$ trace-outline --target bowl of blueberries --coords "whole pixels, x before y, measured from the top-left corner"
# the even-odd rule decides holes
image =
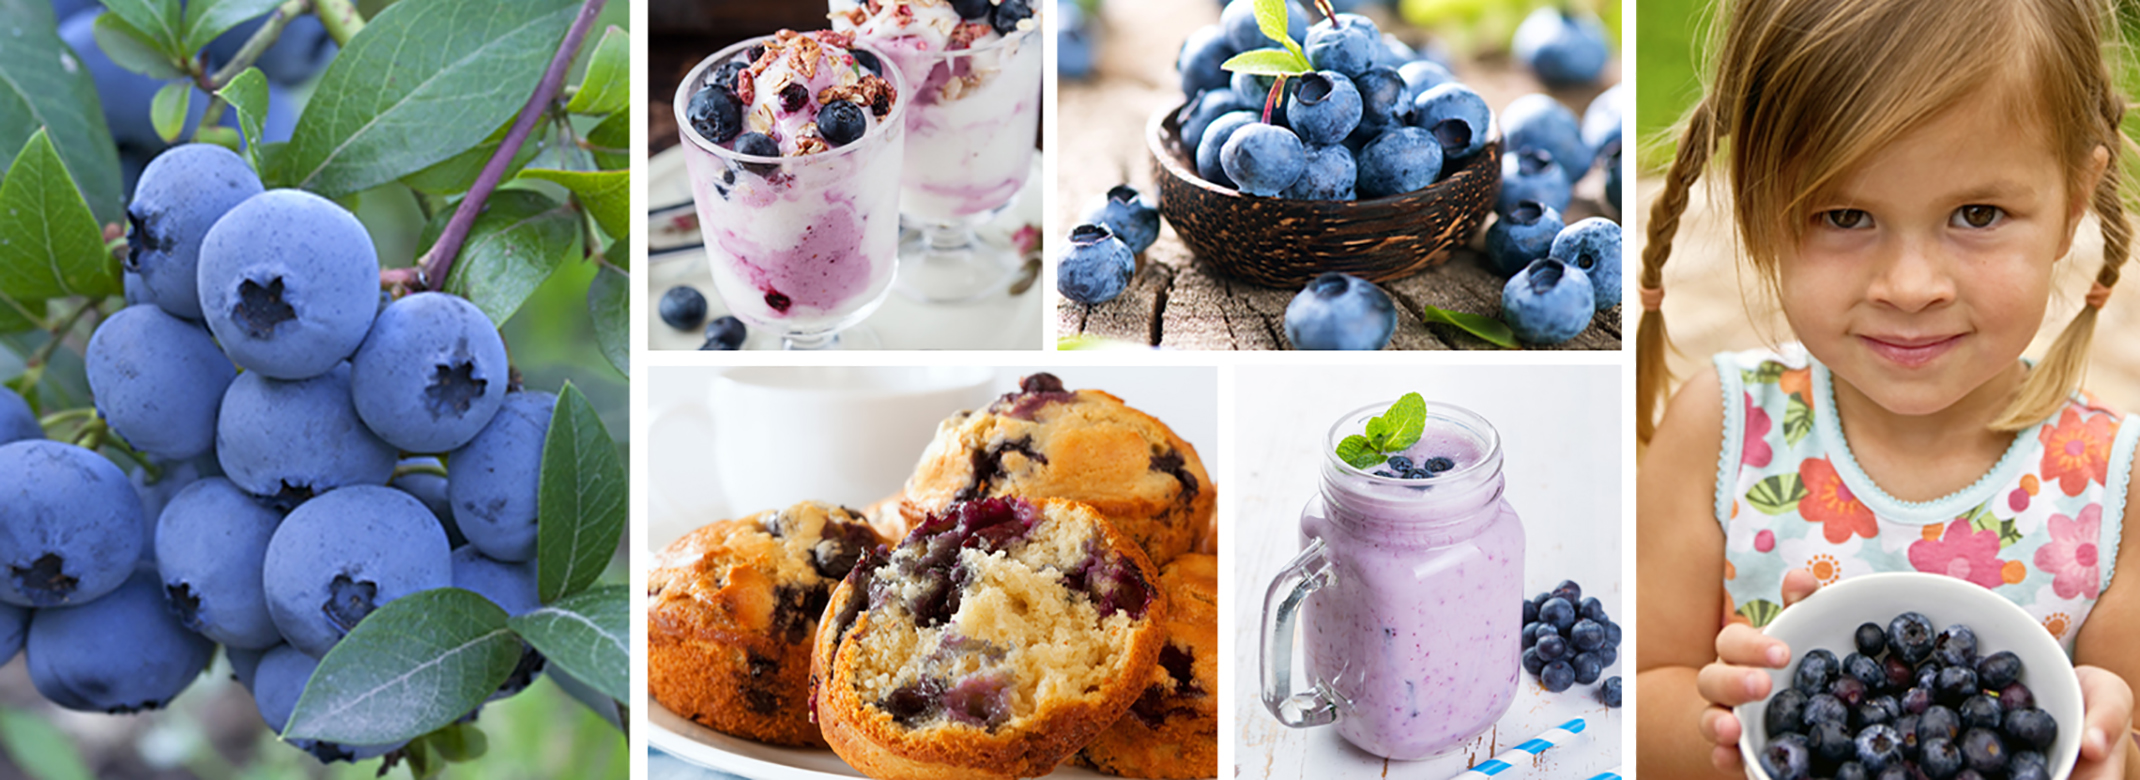
[[[2082,700],[2074,667],[2054,636],[2019,606],[1985,588],[1962,579],[1924,572],[1859,575],[1826,587],[1779,614],[1763,631],[1789,644],[1794,657],[1784,669],[1771,670],[1772,696],[1735,709],[1743,730],[1739,745],[1748,776],[1757,780],[1888,778],[2064,780],[2077,760],[2082,731]]]
[[[1477,231],[1495,205],[1502,181],[1502,141],[1487,101],[1435,62],[1396,55],[1372,19],[1341,12],[1313,24],[1296,4],[1290,31],[1315,69],[1279,78],[1224,70],[1219,66],[1238,53],[1279,46],[1257,28],[1247,0],[1228,4],[1219,24],[1199,30],[1185,42],[1178,62],[1186,103],[1153,116],[1146,133],[1162,214],[1197,256],[1235,278],[1271,287],[1298,289],[1323,272],[1338,271],[1379,283],[1413,274],[1444,261]]]

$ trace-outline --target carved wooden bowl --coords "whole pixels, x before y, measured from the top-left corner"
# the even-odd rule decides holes
[[[1457,168],[1422,190],[1371,200],[1317,201],[1256,197],[1204,180],[1197,174],[1193,151],[1180,148],[1178,108],[1156,115],[1149,124],[1148,143],[1159,188],[1159,211],[1197,256],[1231,277],[1269,287],[1297,289],[1325,271],[1345,272],[1378,283],[1405,277],[1447,261],[1453,248],[1467,242],[1490,212],[1498,194],[1501,144],[1497,137]]]

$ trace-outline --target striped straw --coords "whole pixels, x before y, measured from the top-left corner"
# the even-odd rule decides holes
[[[1516,766],[1521,762],[1541,754],[1548,748],[1572,743],[1587,725],[1583,719],[1577,717],[1516,746],[1456,776],[1453,780],[1479,780],[1492,777]]]
[[[1622,775],[1620,774],[1622,767],[1615,767],[1613,770],[1601,773],[1587,780],[1622,780]]]

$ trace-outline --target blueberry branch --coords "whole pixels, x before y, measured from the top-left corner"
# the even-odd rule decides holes
[[[365,27],[365,19],[350,0],[317,0],[317,13],[326,29],[338,46],[347,47],[352,39]]]
[[[212,97],[195,132],[196,141],[204,130],[219,126],[226,101],[216,93],[253,65],[262,54],[275,43],[290,21],[312,9],[312,0],[288,0],[267,16],[265,22],[248,39],[231,61],[212,74],[202,71],[195,74],[196,86]]]
[[[442,289],[452,266],[476,218],[547,107],[558,95],[567,71],[606,0],[586,0],[541,80],[502,143],[489,160],[438,239],[419,264],[423,271],[422,279],[430,289]],[[321,0],[330,3],[347,0]]]

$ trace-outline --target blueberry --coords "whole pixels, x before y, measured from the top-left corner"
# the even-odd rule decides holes
[[[1188,36],[1178,54],[1177,68],[1184,97],[1193,98],[1210,91],[1226,89],[1231,82],[1231,74],[1220,67],[1224,62],[1240,52],[1229,40],[1222,25],[1213,24],[1197,29]]]
[[[1621,641],[1622,630],[1619,624],[1608,620],[1605,624],[1608,645],[1617,647]]]
[[[126,271],[138,276],[150,300],[174,316],[194,320],[202,318],[197,282],[199,250],[207,232],[220,217],[247,199],[264,191],[259,178],[237,153],[213,144],[194,143],[174,147],[153,158],[142,172],[127,210],[129,252],[125,262]]]
[[[1953,777],[1962,770],[1964,763],[1962,752],[1950,738],[1940,737],[1926,739],[1921,736],[1918,763],[1918,767],[1926,776],[1935,780],[1945,780]]]
[[[1226,5],[1221,14],[1220,24],[1224,28],[1228,41],[1237,52],[1280,47],[1280,43],[1265,36],[1258,25],[1254,9],[1254,0],[1233,0]],[[1296,42],[1304,41],[1309,24],[1307,13],[1299,3],[1287,0],[1288,22],[1288,36]]]
[[[1580,134],[1583,141],[1592,151],[1600,166],[1604,166],[1606,157],[1613,157],[1613,165],[1607,168],[1609,173],[1617,164],[1621,146],[1621,136],[1624,105],[1623,85],[1615,85],[1596,96],[1587,107],[1581,119]]]
[[[1817,648],[1807,652],[1802,657],[1793,675],[1793,686],[1808,696],[1826,691],[1831,683],[1840,673],[1840,664],[1833,652],[1824,648]]]
[[[1914,760],[1918,754],[1919,726],[1920,715],[1905,714],[1895,718],[1891,725],[1900,736],[1905,757]]]
[[[33,438],[0,446],[0,530],[0,602],[27,607],[54,607],[91,602],[125,584],[142,552],[144,519],[138,497],[119,467],[91,450],[61,442]]]
[[[1835,723],[1848,726],[1850,719],[1849,706],[1835,696],[1827,693],[1820,693],[1808,698],[1803,708],[1801,723],[1808,727],[1820,723]]]
[[[1085,223],[1105,226],[1134,253],[1142,253],[1155,242],[1160,226],[1160,216],[1155,206],[1130,185],[1124,184],[1112,187],[1099,202],[1085,212]]]
[[[397,458],[396,450],[364,425],[352,401],[349,369],[345,366],[316,377],[295,381],[275,380],[251,371],[240,375],[225,394],[219,411],[216,456],[231,481],[249,493],[293,504],[336,487],[359,484],[382,485],[391,478]]]
[[[279,734],[287,724],[304,689],[317,667],[318,660],[288,645],[282,645],[270,650],[259,659],[251,687],[257,711],[270,729]],[[292,739],[290,744],[324,762],[342,761],[352,762],[380,756],[400,748],[403,743],[373,746],[348,746],[308,739]]]
[[[743,105],[733,90],[734,84],[713,83],[701,87],[691,96],[686,109],[686,116],[693,131],[710,143],[726,144],[742,130]]]
[[[2003,710],[2009,713],[2034,706],[2032,692],[2027,686],[2019,682],[2015,682],[1999,690],[1999,700]]]
[[[1526,598],[1522,603],[1522,623],[1526,629],[1532,624],[1536,623],[1538,619],[1538,606]],[[1402,456],[1391,456],[1393,461]],[[1526,638],[1525,647],[1529,646],[1530,642]]]
[[[1855,759],[1869,771],[1878,772],[1893,764],[1899,763],[1903,760],[1900,735],[1890,726],[1883,724],[1874,724],[1862,729],[1857,735],[1855,741]]]
[[[1621,271],[1621,225],[1601,217],[1589,217],[1567,226],[1554,238],[1548,255],[1583,271],[1592,281],[1596,311],[1604,311],[1620,304],[1622,292]]]
[[[100,598],[80,604],[39,609],[30,619],[26,641],[27,666],[31,682],[49,701],[71,710],[124,713],[161,708],[187,687],[212,659],[215,644],[183,627],[168,607],[155,573],[146,567],[134,570],[118,588]]]
[[[741,349],[747,335],[747,328],[740,320],[730,315],[724,315],[708,322],[704,331],[705,341],[700,350],[732,351]]]
[[[1245,98],[1232,90],[1222,86],[1199,93],[1177,114],[1182,147],[1193,155],[1200,147],[1200,143],[1209,127],[1220,117],[1230,113],[1243,112],[1252,115],[1260,112],[1261,104]]]
[[[1572,606],[1580,604],[1583,598],[1581,586],[1573,580],[1562,580],[1551,592],[1553,597],[1564,599]]]
[[[1904,712],[1911,714],[1920,714],[1932,705],[1933,698],[1930,689],[1922,687],[1910,687],[1902,696],[1899,701]]]
[[[1131,250],[1104,225],[1088,224],[1079,226],[1072,231],[1069,245],[1058,262],[1057,288],[1066,299],[1089,305],[1107,302],[1120,295],[1127,287],[1136,270],[1135,259]]]
[[[1939,671],[1934,690],[1935,698],[1941,703],[1950,706],[1956,706],[1969,697],[1978,693],[1981,689],[1973,669],[1967,667],[1952,666],[1943,668]]]
[[[1914,670],[1908,665],[1893,655],[1889,655],[1881,660],[1883,671],[1886,679],[1885,688],[1893,691],[1900,692],[1908,689],[1911,685]]]
[[[1352,76],[1352,82],[1362,102],[1362,113],[1358,125],[1350,138],[1359,140],[1363,144],[1389,127],[1407,124],[1413,114],[1410,96],[1398,71],[1394,67],[1378,66]]]
[[[24,399],[12,389],[0,386],[0,445],[18,441],[45,438],[39,418]]]
[[[1361,198],[1376,198],[1407,193],[1422,189],[1433,183],[1440,175],[1443,163],[1441,146],[1437,140],[1425,130],[1415,127],[1393,127],[1365,146],[1358,155],[1358,181],[1356,188]]]
[[[1985,775],[1995,777],[2004,772],[2007,763],[2005,746],[1995,731],[1983,728],[1971,728],[1963,735],[1960,745],[1962,754],[1969,768]]]
[[[1935,739],[1954,740],[1960,732],[1961,726],[1959,717],[1955,711],[1943,705],[1935,705],[1927,708],[1918,718],[1918,736],[1920,745],[1926,744]]]
[[[1854,709],[1860,706],[1869,695],[1869,689],[1857,679],[1849,676],[1841,676],[1829,685],[1829,693],[1834,696],[1847,707]]]
[[[2018,680],[2022,667],[2019,657],[2010,651],[2001,651],[1984,657],[1977,662],[1975,667],[1981,684],[1985,689],[1996,690],[2002,689]]]
[[[1573,604],[1563,597],[1555,596],[1543,604],[1540,608],[1540,620],[1553,626],[1558,630],[1564,632],[1570,630],[1577,620],[1576,611]]]
[[[1343,141],[1358,126],[1364,110],[1361,96],[1351,79],[1342,73],[1327,70],[1304,74],[1299,78],[1300,86],[1285,108],[1289,125],[1304,143],[1314,145],[1332,145]]]
[[[844,146],[860,138],[867,130],[867,118],[862,107],[849,100],[836,100],[821,108],[817,116],[817,123],[820,135],[833,147]]]
[[[1225,114],[1212,121],[1203,133],[1196,152],[1197,169],[1200,176],[1207,181],[1217,185],[1231,188],[1235,186],[1221,162],[1221,152],[1234,134],[1243,128],[1258,124],[1257,114],[1244,110]]]
[[[1914,612],[1905,612],[1894,618],[1888,625],[1888,643],[1891,650],[1898,652],[1906,663],[1915,665],[1927,658],[1931,653],[1934,636],[1933,626],[1924,615]]]
[[[1561,166],[1564,175],[1571,184],[1589,170],[1594,156],[1582,140],[1578,123],[1574,113],[1547,94],[1534,93],[1517,98],[1505,107],[1500,116],[1505,151],[1544,150]]]
[[[1231,135],[1221,150],[1219,159],[1226,174],[1244,194],[1274,198],[1293,184],[1302,174],[1306,166],[1305,149],[1299,137],[1289,130],[1274,125],[1255,123],[1239,129]]]
[[[733,145],[733,151],[741,155],[756,157],[771,158],[782,157],[782,152],[777,141],[764,133],[748,132],[737,136]],[[743,162],[741,167],[762,177],[769,176],[779,169],[779,163],[759,162]]]
[[[1345,274],[1326,272],[1313,280],[1289,302],[1283,321],[1287,338],[1294,349],[1332,350],[1379,350],[1389,343],[1396,325],[1396,311],[1387,294],[1370,282]],[[1549,603],[1541,608],[1541,616],[1551,615]]]
[[[1500,276],[1510,276],[1520,271],[1531,262],[1548,254],[1555,238],[1563,228],[1561,216],[1557,210],[1536,201],[1524,200],[1496,219],[1485,233],[1485,250],[1492,268]]]
[[[993,27],[1000,35],[1009,36],[1019,31],[1021,25],[1033,16],[1028,0],[998,0],[990,20]]]
[[[1455,464],[1449,457],[1436,456],[1426,459],[1421,465],[1421,469],[1436,474],[1454,469]]]
[[[400,298],[378,315],[370,334],[351,361],[350,386],[357,413],[380,438],[406,452],[441,453],[461,446],[481,430],[503,401],[511,373],[503,341],[488,316],[466,299],[445,293],[423,292]]]
[[[1988,695],[1980,693],[1966,698],[1956,710],[1964,728],[1982,728],[1996,730],[2001,726],[2002,711],[1996,699]]]
[[[2004,732],[2013,738],[2015,747],[2031,748],[2041,751],[2049,751],[2056,738],[2058,726],[2054,718],[2043,710],[2032,708],[2016,709],[2005,715],[2003,721]]]
[[[1824,722],[1813,725],[1806,733],[1807,743],[1817,766],[1824,767],[1835,766],[1855,756],[1856,750],[1850,730],[1843,724]]]
[[[1870,696],[1858,708],[1856,722],[1861,724],[1894,723],[1901,714],[1900,705],[1893,696]]]
[[[1524,649],[1521,655],[1521,663],[1526,672],[1535,676],[1540,674],[1547,661],[1540,657],[1535,648]]]
[[[156,558],[169,605],[185,627],[219,643],[235,648],[262,649],[284,641],[268,611],[262,575],[266,550],[282,516],[222,477],[211,477],[193,482],[172,499],[156,522]]]
[[[1539,675],[1542,687],[1549,692],[1558,693],[1567,690],[1576,681],[1577,673],[1568,660],[1555,660],[1550,662],[1544,667]]]
[[[670,288],[662,295],[658,309],[661,319],[671,327],[681,330],[696,330],[703,322],[707,313],[707,302],[702,293],[695,288],[687,285],[678,285]]]
[[[1600,701],[1610,708],[1617,708],[1622,706],[1622,678],[1618,676],[1613,676],[1605,679],[1598,689],[1598,694]]]
[[[2050,776],[2047,758],[2040,752],[2028,750],[2012,750],[2007,755],[2007,780],[2049,780]]]
[[[1532,623],[1528,632],[1530,644],[1534,644],[1548,635],[1560,636],[1560,632],[1551,625],[1543,622]]]
[[[1765,735],[1770,738],[1799,729],[1804,721],[1804,711],[1809,698],[1797,688],[1788,688],[1772,695],[1765,706],[1764,714]]]
[[[1407,89],[1407,101],[1412,100],[1418,95],[1436,86],[1457,81],[1454,75],[1443,65],[1429,60],[1417,60],[1398,66],[1397,70]]]
[[[1941,665],[1968,667],[1973,670],[1977,661],[1977,641],[1973,630],[1966,625],[1956,624],[1943,629],[1934,639],[1932,655]]]
[[[1433,135],[1440,145],[1445,160],[1467,159],[1483,149],[1488,139],[1492,116],[1484,98],[1466,85],[1451,82],[1432,87],[1419,92],[1412,102],[1414,122]]]
[[[1551,662],[1566,659],[1573,655],[1573,650],[1571,646],[1560,634],[1548,632],[1538,636],[1533,649],[1537,651],[1541,659]]]
[[[1605,644],[1605,632],[1602,625],[1588,618],[1583,618],[1575,623],[1570,630],[1568,637],[1579,650],[1588,651],[1596,650]]]
[[[1603,624],[1609,621],[1601,602],[1594,597],[1585,597],[1580,600],[1578,612],[1581,617],[1597,622],[1600,626],[1600,630],[1603,631]]]
[[[1844,658],[1841,666],[1843,674],[1854,678],[1872,689],[1877,689],[1885,685],[1885,671],[1879,663],[1864,655],[1854,652]]]
[[[1593,314],[1594,296],[1588,276],[1549,256],[1537,260],[1505,284],[1502,297],[1503,318],[1519,340],[1536,344],[1554,344],[1569,340],[1587,329]]]
[[[511,562],[527,561],[534,557],[537,514],[537,490],[544,443],[556,399],[553,394],[529,391],[508,394],[503,406],[481,433],[448,457],[451,476],[449,490],[457,523],[472,545],[494,559]]]
[[[1861,765],[1854,761],[1847,761],[1837,766],[1833,776],[1833,780],[1872,780],[1873,776]]]
[[[277,627],[294,648],[320,658],[374,609],[402,596],[453,584],[447,538],[427,508],[410,496],[387,487],[362,485],[333,490],[310,500],[291,512],[275,531],[266,549],[262,573],[268,608]],[[457,473],[463,466],[457,459],[453,463]]]
[[[1609,667],[1617,660],[1618,652],[1617,647],[1611,644],[1607,644],[1600,647],[1592,652],[1598,657],[1600,665],[1604,667]]]
[[[1501,189],[1496,201],[1496,214],[1509,214],[1522,202],[1535,202],[1559,212],[1565,209],[1572,198],[1572,190],[1559,165],[1546,150],[1539,149],[1510,151],[1501,158]]]
[[[353,214],[325,198],[301,190],[277,189],[256,195],[233,208],[211,227],[201,245],[198,275],[201,308],[211,332],[232,361],[251,372],[277,379],[298,380],[325,374],[353,354],[365,338],[379,307],[379,264],[369,233]]]
[[[1286,199],[1348,201],[1356,198],[1357,169],[1353,154],[1343,145],[1311,146],[1305,149],[1306,165],[1300,177],[1280,195]]]
[[[1511,52],[1549,85],[1560,86],[1593,83],[1597,81],[1608,56],[1602,25],[1595,16],[1585,14],[1577,16],[1559,8],[1538,8],[1516,29]]]
[[[214,444],[217,411],[224,392],[237,372],[203,327],[181,319],[154,305],[135,305],[119,311],[97,327],[84,353],[87,379],[100,416],[137,450],[160,458],[185,459],[207,452]]]
[[[1585,652],[1576,654],[1571,664],[1575,675],[1575,682],[1582,684],[1594,683],[1599,677],[1603,667],[1596,655],[1592,653]]]
[[[1378,54],[1383,50],[1381,33],[1372,20],[1356,14],[1342,13],[1316,23],[1308,29],[1304,47],[1310,60],[1319,70],[1336,72],[1348,77],[1355,76],[1373,67],[1376,63]]]
[[[1096,51],[1098,30],[1089,24],[1081,7],[1073,0],[1056,0],[1054,8],[1057,20],[1055,48],[1058,54],[1057,74],[1064,79],[1083,79],[1091,76],[1096,65]]]
[[[1763,769],[1771,780],[1804,780],[1810,776],[1811,752],[1806,738],[1798,734],[1784,734],[1769,742],[1759,753],[1759,760]]]
[[[1921,687],[1929,691],[1936,691],[1936,682],[1939,668],[1936,664],[1928,663],[1915,669],[1912,684],[1916,687]],[[1898,656],[1891,652],[1888,658],[1895,658]]]

